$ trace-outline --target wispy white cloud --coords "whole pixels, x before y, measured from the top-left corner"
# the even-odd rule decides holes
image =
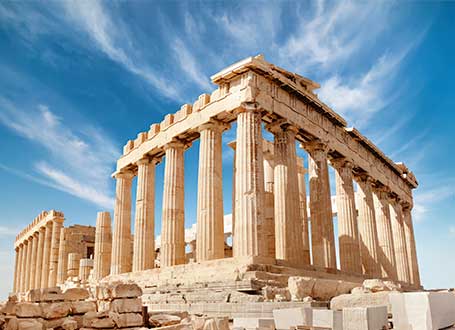
[[[368,45],[384,28],[383,19],[387,11],[387,7],[373,3],[361,2],[333,2],[317,1],[312,8],[308,6],[302,6],[298,12],[304,18],[300,20],[295,30],[280,49],[280,57],[285,61],[301,70],[308,70],[308,67],[317,66],[323,69],[331,69],[337,64],[348,59],[348,57],[360,48]],[[369,29],[359,27],[368,22]]]
[[[35,178],[26,173],[22,176],[41,183],[48,181],[47,185],[66,192],[89,201],[104,208],[112,208],[114,199],[110,196],[109,187],[109,176],[118,154],[113,142],[103,134],[101,129],[87,124],[81,126],[81,130],[72,129],[60,118],[45,105],[41,104],[33,108],[22,108],[4,98],[0,97],[0,122],[18,134],[43,147],[51,154],[47,162],[41,161],[36,162],[35,169],[41,177]]]
[[[107,8],[104,7],[101,1],[75,1],[71,0],[62,2],[68,16],[82,28],[101,51],[105,54],[112,60],[122,65],[128,70],[134,74],[142,78],[166,97],[173,98],[180,98],[180,91],[169,81],[163,77],[149,65],[138,59],[133,48],[134,44],[126,30],[122,30],[120,22],[110,17]]]
[[[211,91],[212,87],[206,75],[202,71],[198,61],[185,44],[180,38],[176,38],[172,44],[172,47],[175,59],[180,66],[183,72],[185,72],[189,78],[206,91]]]
[[[380,57],[372,66],[369,70],[357,78],[351,79],[336,75],[332,76],[322,83],[319,93],[320,98],[332,107],[349,121],[356,126],[361,126],[376,112],[383,108],[398,95],[390,91],[390,82],[392,77],[397,73],[399,65],[407,52],[392,55],[387,54]]]
[[[440,185],[425,189],[420,188],[414,193],[414,197],[413,218],[418,222],[424,221],[427,216],[429,212],[435,208],[437,203],[444,201],[450,198],[455,201],[455,191],[454,187],[455,181],[453,178],[445,181],[445,184]]]

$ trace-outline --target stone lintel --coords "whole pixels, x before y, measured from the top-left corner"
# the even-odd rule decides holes
[[[39,216],[30,224],[18,235],[17,235],[14,247],[15,248],[21,245],[25,241],[32,237],[36,233],[37,233],[43,228],[51,221],[56,221],[62,223],[64,222],[64,213],[59,211],[53,210],[45,211],[41,212]]]

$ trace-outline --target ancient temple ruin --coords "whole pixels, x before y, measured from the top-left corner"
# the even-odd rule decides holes
[[[113,226],[108,213],[98,214],[94,251],[94,268],[91,274],[92,281],[135,280],[143,289],[151,286],[170,285],[184,280],[187,285],[217,281],[228,287],[250,292],[265,283],[280,285],[281,278],[300,275],[358,284],[367,278],[379,278],[392,281],[409,290],[421,288],[411,213],[413,205],[412,189],[417,188],[417,182],[412,172],[402,163],[395,163],[357,130],[348,127],[345,120],[321,101],[314,92],[320,86],[315,82],[266,62],[262,56],[255,56],[233,64],[210,78],[219,87],[210,94],[201,94],[193,104],[184,104],[178,112],[167,114],[162,122],[152,124],[149,131],[139,133],[136,139],[127,142],[113,175],[116,181],[116,195]],[[16,292],[39,287],[51,287],[62,283],[66,257],[60,257],[63,213],[52,211],[41,215],[16,238],[16,272],[14,286]],[[197,195],[197,228],[195,250],[189,263],[185,250],[184,169],[184,151],[198,138],[200,144]],[[222,134],[236,121],[236,140],[229,145],[235,150],[233,196],[223,196],[222,163]],[[165,162],[159,258],[156,258],[155,229],[155,167],[158,162]],[[232,256],[225,254],[223,198],[232,198]],[[334,167],[336,181],[335,198],[339,246],[336,250],[328,166]],[[296,144],[308,154],[308,171],[296,153]],[[134,176],[137,180],[134,220],[132,218],[132,185]],[[263,140],[263,128],[274,135],[273,141]],[[132,219],[135,230],[131,231]]]

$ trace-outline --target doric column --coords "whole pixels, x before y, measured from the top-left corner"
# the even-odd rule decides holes
[[[25,240],[20,246],[20,258],[21,262],[20,265],[20,273],[18,281],[19,281],[19,292],[24,292],[25,290],[25,276],[26,256],[26,251]]]
[[[403,221],[402,208],[395,197],[391,197],[389,200],[390,208],[389,206],[392,226],[393,240],[397,270],[398,280],[406,283],[410,283],[409,264],[407,252],[405,237]]]
[[[327,146],[319,141],[311,141],[302,145],[308,153],[309,159],[309,176],[311,228],[312,248],[313,262],[314,266],[327,268],[336,269],[336,256],[334,239],[333,218],[331,203],[330,185],[329,178],[327,160]]]
[[[45,226],[44,242],[43,253],[42,269],[41,278],[41,288],[48,288],[49,278],[50,263],[51,251],[52,231],[53,223],[52,221],[48,221]]]
[[[18,277],[20,273],[20,248],[19,246],[15,248],[15,266],[14,277],[13,292],[18,292]]]
[[[404,231],[406,243],[406,247],[408,258],[409,267],[410,283],[418,287],[421,287],[419,270],[417,256],[415,239],[412,219],[411,212],[411,207],[408,203],[404,203],[402,208],[403,212],[403,219]]]
[[[233,240],[233,253],[234,257],[254,256],[265,256],[267,253],[267,246],[263,234],[263,228],[265,220],[264,207],[264,176],[262,140],[262,115],[259,109],[253,104],[244,104],[237,116],[236,174],[235,177],[236,184],[235,195],[235,230]]]
[[[197,219],[196,258],[197,262],[215,259],[220,259],[224,257],[224,227],[222,167],[222,131],[228,127],[221,122],[210,122],[199,127],[200,137],[199,167],[198,182]]]
[[[95,240],[94,261],[93,280],[99,280],[109,275],[110,270],[111,258],[112,243],[111,222],[110,212],[98,212],[97,216],[96,225]]]
[[[310,265],[311,261],[310,249],[309,228],[309,222],[307,208],[307,204],[306,181],[305,176],[307,172],[304,166],[303,159],[298,157],[297,161],[298,181],[299,195],[300,217],[302,225],[302,236],[303,246],[302,251],[303,261],[304,265]]]
[[[154,224],[155,200],[155,160],[151,160],[147,158],[137,162],[138,169],[137,182],[136,204],[135,223],[134,245],[133,250],[133,272],[154,268],[155,253]]]
[[[38,239],[37,262],[36,272],[35,277],[35,285],[34,283],[35,288],[41,288],[41,280],[43,264],[44,243],[45,241],[45,227],[41,227],[40,229],[39,227]]]
[[[233,240],[235,229],[235,202],[236,182],[236,142],[232,141],[228,143],[228,146],[232,148],[234,153],[233,160],[233,164],[232,185],[232,190],[231,215],[231,219],[232,225],[231,229],[232,237],[232,243],[234,242],[234,238]]]
[[[63,223],[64,219],[59,217],[52,219],[53,223],[52,229],[51,252],[50,257],[49,276],[48,287],[55,287],[57,283],[58,263],[61,230]]]
[[[383,186],[378,186],[373,189],[373,195],[375,210],[379,247],[379,257],[382,273],[382,277],[387,278],[394,281],[398,280],[396,266],[395,252],[394,249],[392,227],[391,222],[387,188]]]
[[[160,261],[161,267],[171,266],[185,263],[184,217],[184,144],[178,140],[165,145],[165,165],[162,216],[162,229],[160,255]]]
[[[276,258],[287,262],[294,267],[298,267],[303,265],[302,250],[303,246],[302,225],[300,214],[300,207],[297,166],[295,139],[297,129],[291,126],[282,126],[273,124],[267,127],[274,135],[274,193],[275,242]]]
[[[78,277],[79,275],[79,271],[81,256],[81,254],[77,253],[69,253],[68,256],[68,263],[67,261],[68,266],[67,277],[69,278],[74,277]]]
[[[67,248],[66,228],[62,227],[60,231],[60,242],[58,260],[57,286],[62,284],[66,281],[67,277],[67,270],[68,252],[66,246]]]
[[[378,249],[378,239],[375,214],[374,204],[372,190],[372,185],[373,181],[368,175],[364,175],[357,178],[358,188],[356,204],[358,209],[358,223],[360,242],[361,260],[364,274],[368,276],[376,278],[381,277],[381,266],[379,262]]]
[[[35,286],[35,276],[37,267],[37,263],[38,243],[39,245],[38,238],[38,232],[34,232],[32,238],[32,243],[31,250],[32,248],[31,255],[31,262],[30,266],[31,270],[29,281],[29,285],[30,289],[34,289],[38,287]]]
[[[346,272],[358,274],[362,274],[362,266],[360,252],[359,236],[356,206],[352,172],[353,168],[352,163],[343,158],[331,159],[331,163],[335,170],[336,192],[336,200],[338,227],[340,262],[340,269]]]
[[[85,283],[88,281],[91,269],[92,270],[93,269],[94,261],[93,259],[89,259],[85,258],[87,259],[80,259],[79,264],[79,271],[78,276],[81,283]]]
[[[275,238],[275,232],[274,209],[274,160],[273,143],[263,140],[264,142],[263,146],[264,170],[264,204],[265,202],[264,210],[265,224],[264,233],[267,246],[266,252],[266,256],[272,258],[276,259]]]
[[[115,177],[117,181],[116,186],[116,197],[114,213],[114,224],[112,244],[111,274],[113,275],[130,272],[132,263],[131,260],[131,193],[133,173],[129,171],[116,173]]]
[[[26,246],[26,259],[25,272],[24,291],[26,291],[30,290],[30,288],[31,267],[32,247],[32,242],[31,237],[28,237],[26,241],[25,240]]]

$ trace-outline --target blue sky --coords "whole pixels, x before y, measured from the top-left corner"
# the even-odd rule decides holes
[[[43,210],[56,209],[65,212],[67,224],[94,224],[97,210],[112,210],[115,185],[110,176],[124,144],[168,113],[177,111],[182,103],[193,103],[199,94],[213,90],[209,77],[226,66],[245,57],[262,53],[268,61],[320,83],[319,97],[375,143],[395,161],[403,161],[414,171],[420,184],[415,193],[414,219],[418,253],[423,284],[429,288],[454,286],[455,218],[454,130],[455,45],[453,41],[455,4],[420,3],[300,2],[132,2],[62,1],[45,3],[2,1],[0,5],[0,222],[0,296],[5,296],[12,285],[13,243],[15,234]],[[188,226],[195,221],[198,145],[194,144],[186,153],[186,222]],[[223,158],[225,212],[230,213],[232,154],[226,147]],[[157,167],[157,233],[159,233],[163,164]],[[235,138],[234,129],[225,134],[224,143]]]

